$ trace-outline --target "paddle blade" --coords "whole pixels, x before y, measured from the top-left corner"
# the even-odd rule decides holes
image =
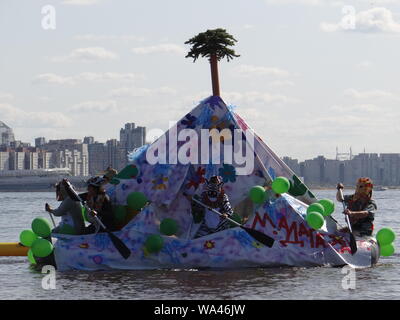
[[[353,234],[351,232],[350,235],[350,242],[351,254],[354,255],[357,251],[357,245],[356,240]]]
[[[275,240],[267,235],[259,231],[249,228],[243,226],[239,226],[243,229],[256,240],[266,246],[270,248],[273,246]]]
[[[129,248],[125,245],[123,241],[117,237],[111,232],[107,231],[108,234],[111,240],[115,247],[124,259],[126,259],[130,256],[131,252]]]

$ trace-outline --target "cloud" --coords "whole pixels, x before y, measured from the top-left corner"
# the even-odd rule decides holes
[[[85,73],[81,73],[74,78],[78,81],[80,80],[91,81],[128,81],[128,82],[144,78],[144,76],[140,74],[130,73],[121,73],[107,72],[101,73],[87,72],[83,72]]]
[[[6,92],[0,92],[0,100],[13,100],[14,98],[15,97],[11,94]]]
[[[120,88],[114,89],[109,92],[109,96],[113,98],[136,97],[146,97],[156,95],[175,95],[177,94],[177,90],[173,88],[167,87],[154,88],[150,89],[150,88],[128,87],[124,87]]]
[[[100,2],[102,0],[65,0],[61,3],[67,5],[85,6],[94,5]]]
[[[2,120],[9,122],[11,126],[16,127],[34,128],[38,127],[65,128],[70,127],[72,123],[71,119],[65,115],[59,112],[30,112],[20,109],[9,104],[0,104],[0,112]]]
[[[349,5],[349,1],[331,0],[263,0],[268,5],[292,5],[315,6],[332,6],[337,7],[342,6]],[[371,1],[373,5],[397,4],[400,4],[400,0],[353,0],[352,2],[358,5],[371,5]]]
[[[80,112],[94,112],[98,113],[100,112],[104,113],[109,112],[113,113],[118,111],[117,102],[113,100],[93,100],[91,101],[87,101],[76,104],[69,108],[67,109],[71,112],[76,112],[76,115],[79,115]]]
[[[83,48],[74,49],[70,54],[66,56],[56,57],[51,60],[57,62],[75,61],[84,62],[91,62],[105,60],[114,60],[118,59],[118,55],[116,53],[109,51],[102,47],[89,47]]]
[[[387,98],[394,99],[398,99],[393,93],[382,90],[377,90],[361,91],[351,88],[346,90],[345,89],[344,95],[355,99],[382,99]]]
[[[321,29],[326,32],[346,31],[347,32],[375,33],[400,33],[400,23],[398,23],[394,20],[393,13],[389,9],[382,7],[377,7],[356,13],[355,18],[355,22],[354,26],[350,27],[348,23],[348,20],[345,16],[342,21],[333,24],[325,22],[321,23]]]
[[[102,35],[88,34],[84,34],[82,35],[75,35],[74,38],[75,40],[94,41],[113,41],[115,40],[127,42],[132,41],[145,41],[144,37],[142,37],[131,35]]]
[[[83,72],[79,74],[74,76],[62,76],[52,73],[38,74],[32,81],[33,84],[41,84],[64,85],[75,85],[80,82],[84,81],[95,82],[115,81],[122,82],[132,82],[139,79],[143,79],[145,77],[140,74],[128,73],[124,73],[106,72],[102,73],[88,72]]]
[[[65,85],[73,85],[76,83],[75,82],[72,77],[65,77],[61,76],[51,73],[45,73],[43,74],[37,75],[32,81],[33,84],[44,84]]]
[[[274,86],[293,86],[296,84],[292,81],[288,80],[274,80],[276,81],[272,81],[268,83],[269,85]]]
[[[325,3],[325,1],[323,0],[265,0],[265,3],[269,5],[290,5],[294,4],[299,5],[312,5],[310,6],[321,5]]]
[[[176,44],[168,43],[164,43],[166,44],[153,45],[155,46],[137,47],[132,49],[132,52],[136,54],[143,54],[162,53],[169,53],[181,55],[185,54],[187,50],[182,46]]]
[[[362,61],[361,61],[358,63],[356,65],[357,68],[369,68],[374,64],[370,61],[368,60],[364,60]]]
[[[248,91],[246,92],[224,92],[224,96],[226,99],[226,101],[232,101],[232,103],[239,104],[245,106],[253,106],[254,104],[258,104],[264,106],[267,104],[274,104],[279,105],[293,103],[298,103],[300,100],[293,98],[280,94],[276,94],[263,92],[253,91]]]
[[[242,65],[235,68],[234,71],[235,74],[241,76],[268,76],[283,77],[287,77],[291,74],[287,71],[279,68],[273,67],[268,67],[249,65]]]
[[[339,113],[343,114],[356,113],[356,114],[363,113],[374,113],[379,111],[379,109],[376,105],[372,104],[357,104],[353,105],[349,105],[343,106],[339,105],[335,105],[331,107],[331,111],[335,114]]]

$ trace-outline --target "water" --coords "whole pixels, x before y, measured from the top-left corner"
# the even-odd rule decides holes
[[[345,275],[340,268],[290,268],[252,269],[217,271],[176,270],[160,271],[124,271],[90,272],[74,271],[57,274],[56,290],[43,290],[41,284],[44,275],[29,269],[26,257],[0,257],[0,299],[156,299],[305,299],[400,299],[400,284],[398,269],[400,263],[399,254],[389,257],[382,257],[376,267],[356,271],[356,290],[346,290],[342,288],[342,280]],[[30,227],[31,221],[38,216],[48,217],[43,205],[48,202],[53,206],[58,205],[54,200],[54,193],[0,193],[0,242],[17,242],[20,231]],[[389,225],[400,236],[400,202],[400,190],[388,190],[381,192],[375,192],[374,197],[378,206],[375,223],[376,230]],[[335,190],[323,190],[315,192],[319,198],[335,198]],[[334,215],[344,225],[339,205]],[[398,238],[395,245],[400,248]]]

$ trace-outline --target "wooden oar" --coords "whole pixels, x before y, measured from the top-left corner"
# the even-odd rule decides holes
[[[253,229],[245,227],[239,223],[233,220],[228,217],[223,216],[220,212],[206,205],[198,200],[194,198],[192,198],[192,200],[206,208],[211,211],[223,217],[232,223],[243,229],[255,239],[259,242],[266,246],[271,248],[273,245],[275,240],[267,235],[263,233]]]
[[[125,245],[123,241],[116,236],[110,231],[109,231],[101,221],[95,214],[94,217],[99,224],[109,236],[113,244],[118,251],[124,259],[126,259],[130,256],[131,252],[129,248]],[[66,189],[70,197],[75,201],[80,201],[84,207],[89,211],[87,212],[94,211],[89,208],[86,203],[78,194],[73,188],[69,181],[65,180],[66,185]]]
[[[345,216],[346,223],[350,233],[350,242],[351,254],[353,255],[356,253],[357,249],[357,245],[356,240],[353,233],[350,222],[349,217],[346,213]],[[346,205],[345,205],[343,193],[341,188],[338,188],[339,194],[339,196],[343,205],[344,211],[346,210]]]

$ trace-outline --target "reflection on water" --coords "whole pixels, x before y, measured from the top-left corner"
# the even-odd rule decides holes
[[[217,270],[167,270],[145,271],[107,271],[85,272],[79,271],[57,272],[56,283],[56,290],[43,290],[41,284],[44,274],[29,269],[26,257],[0,257],[0,299],[158,299],[274,299],[400,299],[400,283],[398,275],[399,253],[391,257],[382,259],[376,267],[356,271],[356,290],[344,290],[341,285],[344,275],[341,269],[324,267],[314,268],[288,268]],[[43,210],[45,201],[56,205],[53,193],[0,193],[0,242],[18,241],[18,236],[21,230],[29,228],[33,217],[48,215]],[[400,205],[395,200],[400,194],[398,190],[390,190],[374,194],[379,207],[376,217],[376,229],[390,225],[399,235],[400,227],[398,220]],[[319,197],[334,199],[334,190],[330,191],[318,191]],[[335,216],[343,225],[343,220],[338,207]]]

